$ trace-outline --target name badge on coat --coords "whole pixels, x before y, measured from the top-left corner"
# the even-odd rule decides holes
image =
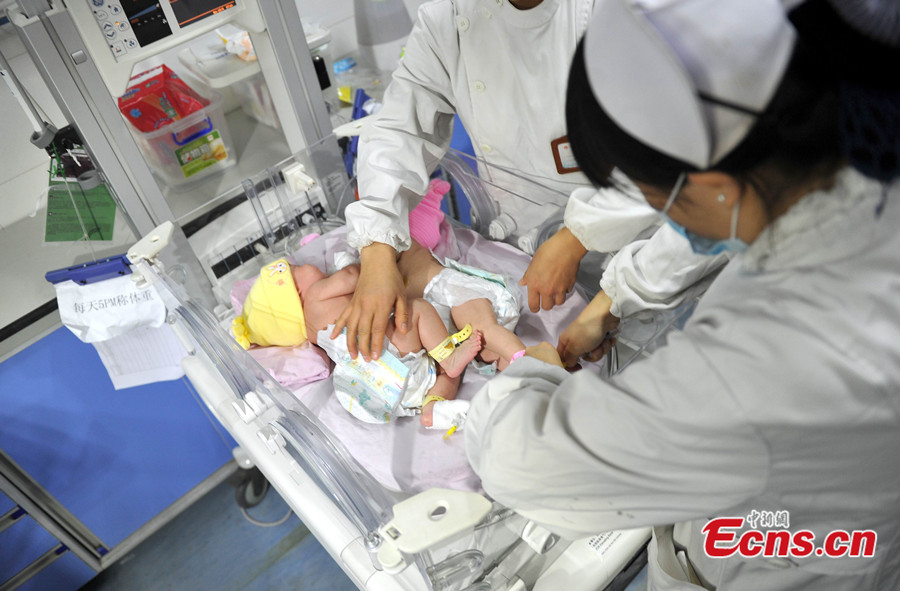
[[[557,172],[561,175],[577,172],[581,170],[576,161],[571,148],[567,134],[551,141],[551,147]]]

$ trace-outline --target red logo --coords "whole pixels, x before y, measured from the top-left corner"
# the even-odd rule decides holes
[[[857,530],[850,532],[843,530],[833,530],[817,546],[815,533],[809,530],[789,531],[788,511],[752,511],[748,517],[721,517],[710,520],[703,529],[704,539],[704,549],[707,555],[713,558],[727,558],[736,554],[745,557],[767,557],[801,558],[813,555],[835,558],[844,557],[874,557],[877,538],[876,532],[871,530]],[[746,522],[751,529],[743,530]]]

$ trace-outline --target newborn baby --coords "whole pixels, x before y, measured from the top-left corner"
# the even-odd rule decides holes
[[[385,346],[390,355],[370,362],[350,359],[342,334],[333,340],[329,337],[331,326],[349,301],[356,287],[360,267],[351,265],[329,276],[313,265],[294,266],[281,259],[262,269],[245,301],[242,313],[233,323],[234,336],[247,349],[251,344],[289,346],[299,345],[308,340],[322,347],[335,363],[335,386],[342,404],[351,414],[369,422],[388,422],[392,416],[406,416],[421,413],[421,423],[427,427],[444,429],[461,425],[468,402],[454,400],[463,370],[482,348],[482,334],[468,326],[452,337],[435,309],[422,298],[411,301],[411,324],[407,334],[391,331],[387,334]]]

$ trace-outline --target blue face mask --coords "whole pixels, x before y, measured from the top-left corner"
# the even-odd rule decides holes
[[[739,210],[739,202],[735,203],[732,214],[729,239],[714,239],[698,235],[672,220],[667,214],[686,179],[686,173],[681,173],[664,207],[660,212],[661,217],[674,229],[688,240],[694,253],[704,255],[715,255],[725,252],[732,252],[737,253],[745,251],[748,247],[747,243],[736,237],[736,233]]]

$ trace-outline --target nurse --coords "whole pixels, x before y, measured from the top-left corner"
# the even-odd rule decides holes
[[[570,131],[585,123],[584,134],[569,133],[574,152],[585,172],[601,186],[613,164],[641,187],[649,203],[699,247],[716,245],[739,252],[715,280],[684,329],[670,336],[668,345],[607,382],[587,371],[569,374],[552,345],[536,346],[474,396],[466,427],[466,451],[489,496],[559,533],[576,536],[620,528],[654,525],[648,568],[649,589],[816,590],[900,589],[900,297],[900,157],[900,83],[897,71],[883,66],[898,63],[897,3],[880,5],[888,14],[867,18],[878,3],[858,3],[847,26],[825,0],[809,0],[790,13],[776,0],[603,0],[573,61],[566,105]],[[859,34],[869,22],[881,27],[874,41]]]
[[[438,0],[423,5],[400,64],[385,95],[383,108],[361,135],[358,176],[360,200],[346,208],[349,244],[360,250],[362,272],[355,298],[336,324],[335,335],[346,325],[352,355],[356,356],[356,343],[364,356],[377,355],[392,309],[397,330],[404,331],[409,315],[396,262],[397,254],[409,247],[408,213],[427,191],[429,176],[449,147],[454,113],[459,114],[480,159],[479,175],[494,184],[528,197],[514,200],[505,192],[496,195],[501,208],[525,228],[541,224],[557,206],[546,207],[582,188],[566,219],[599,219],[585,247],[576,238],[571,249],[615,251],[636,238],[652,235],[659,225],[659,219],[633,186],[625,193],[613,188],[598,195],[585,175],[558,153],[565,148],[564,98],[571,57],[590,17],[594,0]],[[623,259],[624,268],[606,274],[634,282],[618,292],[616,312],[677,305],[686,285],[721,266],[709,258],[695,256],[685,242],[676,239],[674,246],[662,245],[662,258],[653,257],[650,249],[643,255],[658,262],[634,272],[636,257]],[[562,303],[571,284],[548,277],[560,261],[527,272],[530,308],[534,311]],[[535,193],[535,185],[545,187],[544,193]],[[578,237],[589,233],[576,230]]]

